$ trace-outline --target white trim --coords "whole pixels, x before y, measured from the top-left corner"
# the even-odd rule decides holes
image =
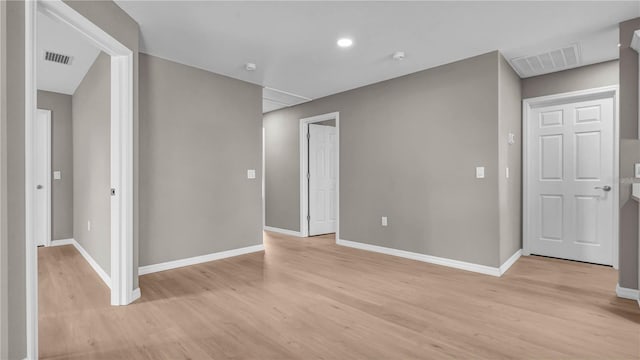
[[[468,271],[499,277],[501,276],[500,268],[466,262],[412,252],[373,245],[340,239],[336,241],[338,245],[369,251],[405,258],[420,261],[427,263],[445,266]]]
[[[306,118],[300,119],[299,142],[300,170],[299,168],[300,178],[300,233],[302,237],[309,237],[309,232],[307,219],[308,207],[308,187],[307,176],[304,170],[308,168],[308,142],[306,136],[306,130],[308,124],[331,120],[335,119],[336,123],[337,142],[336,146],[337,158],[336,162],[337,170],[336,201],[337,224],[336,235],[336,239],[339,239],[340,229],[340,128],[339,111]]]
[[[38,359],[38,267],[36,245],[33,238],[34,210],[34,183],[33,178],[34,170],[32,141],[33,127],[37,114],[36,55],[36,46],[37,26],[36,22],[37,2],[29,0],[25,2],[25,136],[25,235],[26,257],[26,281],[27,359]]]
[[[50,245],[51,247],[69,245],[74,245],[75,241],[75,239],[71,238],[66,239],[52,240]]]
[[[203,263],[236,256],[257,252],[264,251],[265,249],[263,244],[230,250],[199,256],[150,265],[139,267],[138,272],[139,275],[143,275],[178,268]]]
[[[500,275],[501,275],[505,274],[516,261],[521,257],[522,253],[522,249],[520,249],[517,251],[499,267],[499,271]]]
[[[135,289],[134,289],[132,293],[132,302],[136,301],[137,300],[141,297],[141,291],[139,287]]]
[[[618,297],[631,300],[639,300],[640,298],[640,291],[635,289],[625,288],[622,287],[618,284],[616,284],[616,293],[617,297]]]
[[[274,227],[264,226],[264,231],[266,231],[283,234],[286,235],[298,237],[302,237],[302,235],[299,231],[295,231],[291,230],[278,228]]]
[[[613,162],[614,180],[611,184],[612,188],[613,201],[612,264],[616,270],[619,266],[619,181],[615,181],[619,176],[619,93],[619,87],[616,85],[551,95],[526,99],[523,100],[522,128],[523,134],[523,164],[522,168],[523,174],[523,248],[522,255],[530,255],[529,240],[530,229],[529,220],[529,196],[528,191],[529,185],[528,176],[529,172],[528,125],[529,114],[532,108],[542,106],[568,102],[596,96],[604,96],[611,97],[614,101],[614,157]]]

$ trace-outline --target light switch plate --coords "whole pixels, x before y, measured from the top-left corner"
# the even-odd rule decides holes
[[[483,167],[476,167],[476,178],[480,179],[485,177],[485,168]]]
[[[384,227],[388,226],[388,218],[386,216],[381,218],[381,225]]]
[[[247,178],[250,179],[255,179],[256,177],[256,170],[254,169],[251,169],[247,170]]]
[[[513,133],[509,133],[508,136],[508,144],[511,145],[515,144],[515,134]]]
[[[59,171],[55,171],[54,170],[53,175],[54,180],[60,180],[61,178],[61,172]]]
[[[508,178],[510,177],[509,167],[506,167],[505,172],[505,177]]]
[[[634,168],[635,178],[640,178],[640,163],[636,163]]]

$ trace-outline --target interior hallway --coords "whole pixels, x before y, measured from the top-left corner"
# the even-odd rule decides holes
[[[638,359],[640,355],[640,313],[635,302],[617,298],[612,290],[616,286],[617,272],[609,267],[537,257],[522,257],[502,278],[498,278],[335,245],[333,236],[301,239],[265,232],[266,251],[139,277],[143,297],[131,306],[111,307],[107,288],[72,245],[39,249],[40,354],[42,359],[171,359],[248,358],[260,359],[311,358],[339,359],[472,358],[552,357]]]

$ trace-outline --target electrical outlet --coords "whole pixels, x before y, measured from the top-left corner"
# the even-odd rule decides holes
[[[388,226],[388,218],[385,216],[381,218],[381,225],[384,227]]]
[[[247,178],[250,179],[255,179],[256,177],[256,170],[254,169],[251,169],[247,170]]]
[[[88,221],[87,224],[87,229],[90,233],[91,229],[91,221]]]
[[[483,167],[476,167],[476,178],[480,179],[485,177],[485,168]]]
[[[506,167],[505,172],[506,179],[507,178],[511,177],[510,176],[509,167]]]
[[[61,178],[61,172],[59,171],[55,171],[54,170],[53,175],[54,180],[60,180]]]

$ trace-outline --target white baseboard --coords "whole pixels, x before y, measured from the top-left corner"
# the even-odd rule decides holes
[[[137,300],[141,297],[141,291],[139,287],[135,289],[134,289],[132,293],[132,297],[131,302],[132,303]]]
[[[625,288],[622,287],[618,284],[616,284],[616,295],[621,298],[639,301],[639,305],[640,303],[640,291],[635,289]]]
[[[507,271],[522,255],[522,249],[521,249],[517,251],[508,259],[499,268],[500,275],[502,275],[507,272]]]
[[[339,245],[390,255],[424,262],[439,265],[465,270],[498,277],[501,276],[500,268],[482,265],[466,262],[444,258],[423,254],[373,245],[339,239],[335,242]]]
[[[89,264],[107,286],[110,288],[110,277],[91,256],[75,239],[62,239],[60,240],[53,240],[50,246],[72,245],[76,248]]]
[[[264,230],[266,231],[278,233],[286,235],[298,237],[302,237],[302,236],[301,232],[297,231],[272,227],[266,226],[264,226]]]
[[[139,267],[138,275],[142,275],[173,269],[207,262],[257,252],[264,251],[264,244],[252,246],[215,253],[199,256],[156,264]]]
[[[68,238],[70,239],[66,239],[52,240],[50,246],[57,246],[70,245],[74,245],[75,241],[73,238]]]

